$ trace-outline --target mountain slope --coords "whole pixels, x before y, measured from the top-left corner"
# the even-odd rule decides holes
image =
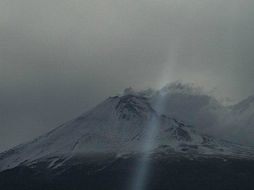
[[[253,145],[254,124],[254,96],[250,96],[237,104],[229,107],[229,109],[231,113],[230,123],[231,127],[229,125],[229,129],[232,129],[232,136],[236,139],[245,144],[248,144]],[[240,137],[245,137],[243,138]]]
[[[186,122],[191,125],[193,125],[198,132],[208,134],[216,137],[243,144],[253,146],[254,144],[253,138],[254,130],[254,96],[251,96],[234,105],[228,106],[224,105],[209,93],[205,92],[203,89],[191,84],[185,84],[178,82],[171,83],[158,90],[149,90],[138,92],[134,92],[132,89],[132,93],[143,95],[148,97],[151,104],[159,113],[168,115],[179,120]],[[162,99],[164,103],[163,109],[157,110],[155,106],[158,99]]]

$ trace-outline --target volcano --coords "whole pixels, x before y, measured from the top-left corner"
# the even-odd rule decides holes
[[[149,153],[152,175],[150,175],[148,189],[237,189],[254,189],[254,184],[251,180],[254,176],[254,148],[243,146],[195,132],[195,126],[191,126],[166,115],[160,114],[151,106],[148,97],[132,94],[126,94],[120,96],[110,97],[91,110],[28,143],[22,144],[0,154],[0,189],[22,189],[66,190],[79,189],[97,190],[101,189],[112,190],[126,189],[140,157],[145,154],[144,145],[147,131],[152,119],[156,120],[157,132],[154,138],[153,146],[149,149]]]

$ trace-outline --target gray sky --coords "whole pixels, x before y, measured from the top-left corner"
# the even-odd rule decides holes
[[[254,93],[253,77],[254,73],[254,0],[103,0],[0,0],[0,151],[39,135],[86,110],[108,96],[116,94],[126,87],[131,86],[137,88],[158,87],[168,82],[179,80],[196,83],[208,89],[215,89],[215,94],[220,97],[229,97],[236,101]]]

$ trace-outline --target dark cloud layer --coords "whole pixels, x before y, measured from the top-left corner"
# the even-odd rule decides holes
[[[0,129],[0,151],[38,135],[73,117],[91,107],[104,98],[120,91],[127,86],[133,86],[137,88],[157,87],[168,82],[180,80],[196,83],[209,89],[215,88],[216,95],[222,97],[230,97],[237,100],[254,93],[253,79],[254,67],[254,57],[253,53],[254,45],[254,2],[250,0],[157,0],[124,0],[120,1],[112,0],[22,0],[0,0]]]

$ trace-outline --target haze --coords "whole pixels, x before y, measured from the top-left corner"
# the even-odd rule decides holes
[[[178,80],[192,82],[212,91],[220,99],[230,98],[234,102],[254,94],[253,76],[254,72],[254,37],[254,0],[132,0],[36,0],[0,0],[0,125],[0,151],[35,137],[78,115],[109,96],[114,95],[129,86],[140,89],[151,87],[158,88],[164,84]]]

